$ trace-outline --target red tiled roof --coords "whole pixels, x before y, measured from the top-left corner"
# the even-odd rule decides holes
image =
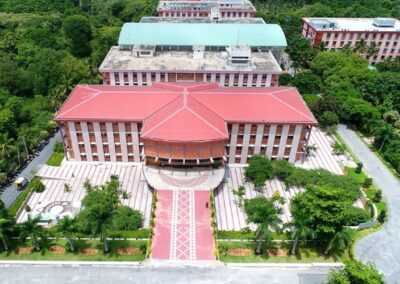
[[[55,121],[143,121],[142,137],[151,139],[173,141],[205,141],[227,139],[228,135],[225,122],[252,123],[307,124],[316,125],[317,123],[314,117],[295,88],[283,87],[259,88],[225,88],[218,87],[216,83],[157,83],[150,87],[126,86],[96,86],[78,85],[73,91],[56,116]]]

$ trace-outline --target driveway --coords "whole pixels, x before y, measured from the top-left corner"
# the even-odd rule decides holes
[[[39,155],[34,158],[29,164],[18,176],[18,177],[22,176],[31,180],[32,178],[42,165],[46,163],[46,162],[52,154],[54,145],[57,141],[61,142],[61,136],[59,132],[57,132],[54,137],[50,138],[48,145],[45,146],[39,154]],[[11,186],[7,187],[1,195],[1,199],[5,204],[6,208],[10,207],[15,200],[22,192],[15,189],[13,183]]]
[[[103,265],[105,264],[92,265],[90,263],[81,265],[71,264],[58,265],[56,264],[43,265],[31,264],[14,264],[0,265],[0,283],[4,284],[25,283],[57,284],[62,283],[96,284],[143,283],[151,284],[156,283],[172,283],[177,284],[198,283],[208,283],[213,284],[228,283],[232,284],[236,283],[244,284],[248,283],[257,284],[273,283],[292,284],[313,284],[322,283],[327,280],[327,274],[330,268],[326,267],[256,267],[203,267],[174,266],[170,267],[160,266],[162,267],[123,265]]]
[[[347,129],[345,125],[339,125],[338,132],[345,142],[352,150],[360,161],[364,164],[364,168],[367,172],[375,181],[377,185],[381,188],[385,202],[387,202],[389,209],[389,220],[384,225],[380,231],[369,235],[358,242],[355,251],[357,258],[364,262],[372,261],[376,263],[377,268],[384,273],[388,283],[397,283],[400,279],[400,244],[399,240],[400,236],[400,183],[386,167],[352,130]]]

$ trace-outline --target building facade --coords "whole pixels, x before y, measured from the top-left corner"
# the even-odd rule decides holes
[[[228,23],[224,24],[202,23],[135,23],[125,24],[120,32],[119,45],[111,48],[99,69],[103,76],[103,85],[128,85],[149,86],[155,82],[217,82],[220,86],[241,87],[268,87],[277,85],[279,76],[282,72],[279,63],[281,56],[286,45],[286,39],[281,28],[277,25],[257,24],[236,24]]]
[[[366,49],[376,48],[375,53],[369,57],[367,49],[363,54],[368,59],[370,63],[377,63],[385,60],[394,58],[399,55],[400,47],[400,21],[396,19],[386,18],[303,18],[302,29],[302,35],[310,40],[312,46],[316,47],[322,44],[327,50],[338,49],[348,46],[352,48],[356,47],[362,40],[365,44]]]
[[[150,87],[96,86],[77,85],[54,119],[60,126],[65,146],[66,158],[75,161],[126,162],[145,162],[146,164],[172,166],[217,166],[227,163],[245,164],[252,155],[262,155],[272,159],[281,158],[294,162],[302,158],[313,126],[318,124],[295,88],[279,87],[263,89],[259,88],[221,88],[215,83],[157,83]]]
[[[255,16],[256,10],[252,3],[246,0],[210,0],[188,1],[174,0],[172,1],[160,1],[157,8],[157,16],[165,18],[210,18],[216,20],[226,18],[247,18]]]

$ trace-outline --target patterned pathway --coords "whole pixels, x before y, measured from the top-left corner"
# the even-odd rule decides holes
[[[109,179],[111,175],[118,175],[121,185],[121,189],[128,193],[128,198],[121,200],[122,204],[141,211],[144,218],[144,227],[148,227],[151,207],[152,194],[147,184],[144,179],[141,166],[137,165],[118,163],[109,163],[105,164],[89,163],[64,162],[60,167],[55,167],[44,165],[37,174],[42,180],[47,189],[41,193],[34,192],[28,202],[32,210],[32,214],[40,214],[44,207],[50,203],[64,201],[71,202],[79,211],[80,207],[80,203],[86,194],[86,189],[82,186],[87,179],[93,185],[102,185]],[[27,218],[27,214],[24,209],[16,222],[24,222]],[[64,191],[64,184],[69,184],[71,188],[70,192]]]
[[[209,200],[210,193],[206,191],[182,190],[157,190],[157,206],[155,224],[155,231],[152,244],[152,253],[151,257],[154,259],[185,260],[189,261],[198,260],[214,260],[214,240],[212,235],[210,209],[205,206]]]

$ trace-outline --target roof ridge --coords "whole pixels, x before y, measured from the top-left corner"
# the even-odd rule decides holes
[[[201,120],[205,123],[210,127],[219,133],[224,136],[226,136],[226,134],[221,132],[220,130],[213,125],[208,121],[205,119],[199,114],[189,107],[186,107],[188,110]],[[223,120],[224,122],[225,124],[225,120]]]
[[[76,109],[92,99],[100,95],[102,92],[98,90],[96,90],[96,93],[87,94],[88,98],[73,106],[69,109],[63,112],[61,115],[64,115],[70,112],[71,111]],[[83,87],[89,90],[93,90],[95,89],[88,88],[84,86]],[[58,115],[60,115],[60,114],[59,112]]]
[[[194,97],[193,98],[192,94],[187,95],[189,96],[201,105],[207,109],[218,117],[225,121],[225,119],[223,118],[218,114],[207,106],[198,100]]]
[[[298,113],[307,118],[311,120],[315,120],[315,118],[312,118],[307,115],[304,113],[300,111],[291,105],[282,100],[278,98],[272,93],[268,94],[276,100],[287,106]]]

